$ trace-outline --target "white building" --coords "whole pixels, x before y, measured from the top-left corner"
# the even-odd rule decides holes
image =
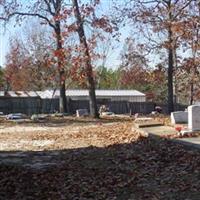
[[[139,102],[145,102],[146,100],[146,95],[136,90],[96,90],[96,98],[100,100],[111,101],[120,101]],[[3,98],[4,94],[6,96],[17,98],[16,97],[26,98],[27,97],[31,98],[32,97],[39,97],[42,99],[54,99],[59,98],[59,90],[47,90],[43,91],[16,91],[0,92],[0,94]],[[89,91],[87,90],[66,90],[66,97],[70,98],[72,100],[89,100]]]
[[[97,99],[115,101],[120,101],[139,102],[144,102],[146,101],[146,97],[145,94],[140,92],[136,90],[96,90],[96,97]],[[87,90],[66,90],[66,95],[67,97],[72,99],[73,100],[89,100],[89,91]],[[46,90],[48,91],[44,91],[43,96],[47,97],[49,93],[49,98],[55,98],[59,98],[59,91],[57,90],[53,96],[53,91],[52,91]],[[41,97],[42,99],[42,96]]]

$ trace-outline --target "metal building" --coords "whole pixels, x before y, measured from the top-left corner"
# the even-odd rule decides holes
[[[145,94],[140,92],[136,90],[96,90],[96,97],[98,100],[113,101],[119,101],[138,102],[145,102],[146,98]],[[59,90],[47,90],[43,91],[9,91],[7,92],[1,91],[0,94],[1,97],[6,96],[12,98],[26,98],[37,97],[43,99],[55,99],[59,98]],[[66,90],[66,97],[70,98],[72,100],[89,100],[89,91],[87,90]]]
[[[96,90],[96,98],[101,100],[118,101],[140,102],[144,102],[146,101],[146,97],[145,94],[140,92],[136,90]],[[88,100],[89,98],[89,91],[87,90],[66,90],[66,96],[71,99],[74,100]],[[40,93],[42,99],[43,98],[49,96],[49,98],[57,98],[59,97],[59,93],[58,89],[53,95],[53,91],[49,90],[47,90],[45,91]]]

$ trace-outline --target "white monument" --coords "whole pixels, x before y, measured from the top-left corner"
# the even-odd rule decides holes
[[[87,109],[80,109],[76,110],[76,116],[79,117],[84,116],[88,116],[89,114]]]
[[[186,111],[179,111],[177,112],[172,112],[171,115],[171,123],[173,124],[184,123],[188,123],[188,112]]]
[[[188,106],[188,129],[191,131],[195,131],[200,130],[200,106],[198,105],[190,105],[192,106]]]

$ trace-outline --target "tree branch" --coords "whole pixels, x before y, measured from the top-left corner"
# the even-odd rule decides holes
[[[55,11],[54,13],[51,8],[50,3],[48,0],[44,0],[44,1],[47,6],[47,8],[50,14],[53,16],[55,15]]]
[[[56,28],[54,24],[52,23],[51,22],[48,18],[40,14],[36,13],[28,13],[18,12],[14,12],[10,14],[10,16],[9,14],[7,18],[3,18],[3,20],[7,21],[12,17],[16,15],[23,16],[36,16],[48,22],[49,26],[51,26],[54,30]]]
[[[188,6],[189,6],[189,4],[194,0],[188,0],[188,1],[179,11],[176,15],[175,14],[173,18],[176,19],[176,17],[178,17],[184,9]]]
[[[55,11],[56,9],[56,4],[55,0],[51,0],[53,4]]]

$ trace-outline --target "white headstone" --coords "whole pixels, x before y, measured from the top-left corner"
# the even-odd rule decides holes
[[[88,115],[88,110],[86,109],[80,109],[76,110],[76,116],[79,117],[84,116],[88,116],[89,114]]]
[[[192,105],[188,107],[188,129],[192,131],[200,130],[200,106],[196,105]]]
[[[172,112],[171,115],[171,123],[173,124],[184,123],[188,123],[188,112],[186,111],[179,111],[177,112]]]
[[[26,117],[24,114],[20,113],[10,113],[12,114],[8,114],[6,117],[6,119],[11,120],[25,119]]]

